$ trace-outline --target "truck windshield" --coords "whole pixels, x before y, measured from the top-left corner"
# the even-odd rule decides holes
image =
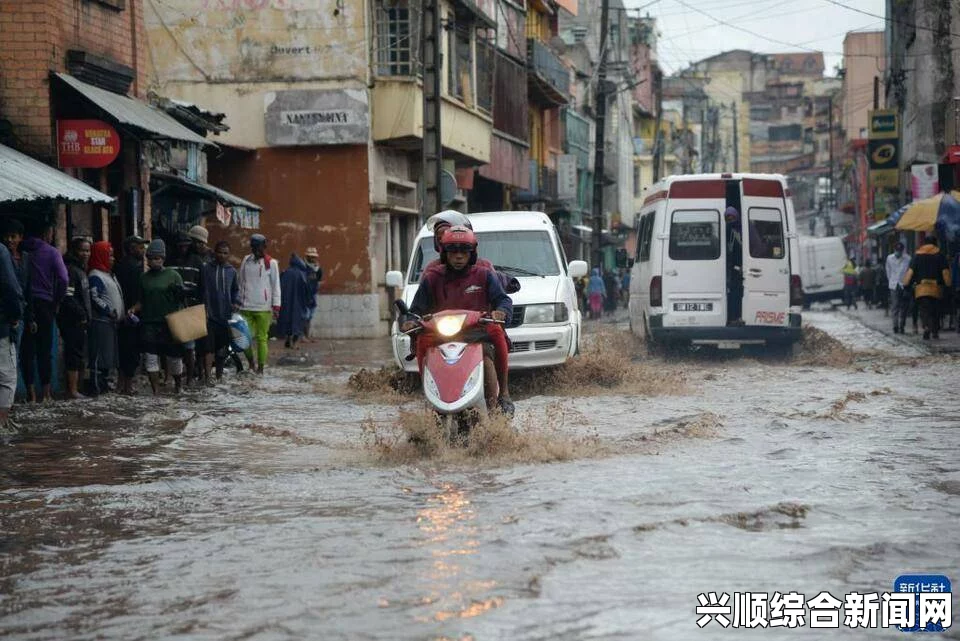
[[[479,256],[491,261],[498,269],[516,277],[544,276],[554,276],[561,273],[554,248],[547,231],[505,231],[503,232],[477,232]],[[408,283],[418,283],[426,265],[438,258],[438,254],[434,249],[432,236],[421,239],[416,249]]]

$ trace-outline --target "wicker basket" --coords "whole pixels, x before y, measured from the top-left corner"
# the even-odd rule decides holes
[[[207,333],[207,326],[205,305],[201,304],[188,307],[167,315],[166,320],[172,335],[179,344],[205,337]]]

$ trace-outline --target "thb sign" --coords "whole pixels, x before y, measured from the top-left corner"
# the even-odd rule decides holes
[[[102,168],[113,162],[119,153],[120,147],[120,138],[116,131],[108,124],[101,120],[57,120],[57,145],[58,165],[62,168]]]

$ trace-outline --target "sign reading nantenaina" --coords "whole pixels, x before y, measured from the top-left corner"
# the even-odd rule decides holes
[[[281,111],[281,120],[286,124],[298,126],[306,126],[322,124],[325,125],[346,125],[357,124],[357,113],[344,110],[319,110],[315,111]]]

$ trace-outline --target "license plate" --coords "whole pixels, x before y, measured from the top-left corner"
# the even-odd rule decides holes
[[[681,312],[709,312],[713,311],[713,304],[709,302],[707,303],[674,303],[674,311]]]

